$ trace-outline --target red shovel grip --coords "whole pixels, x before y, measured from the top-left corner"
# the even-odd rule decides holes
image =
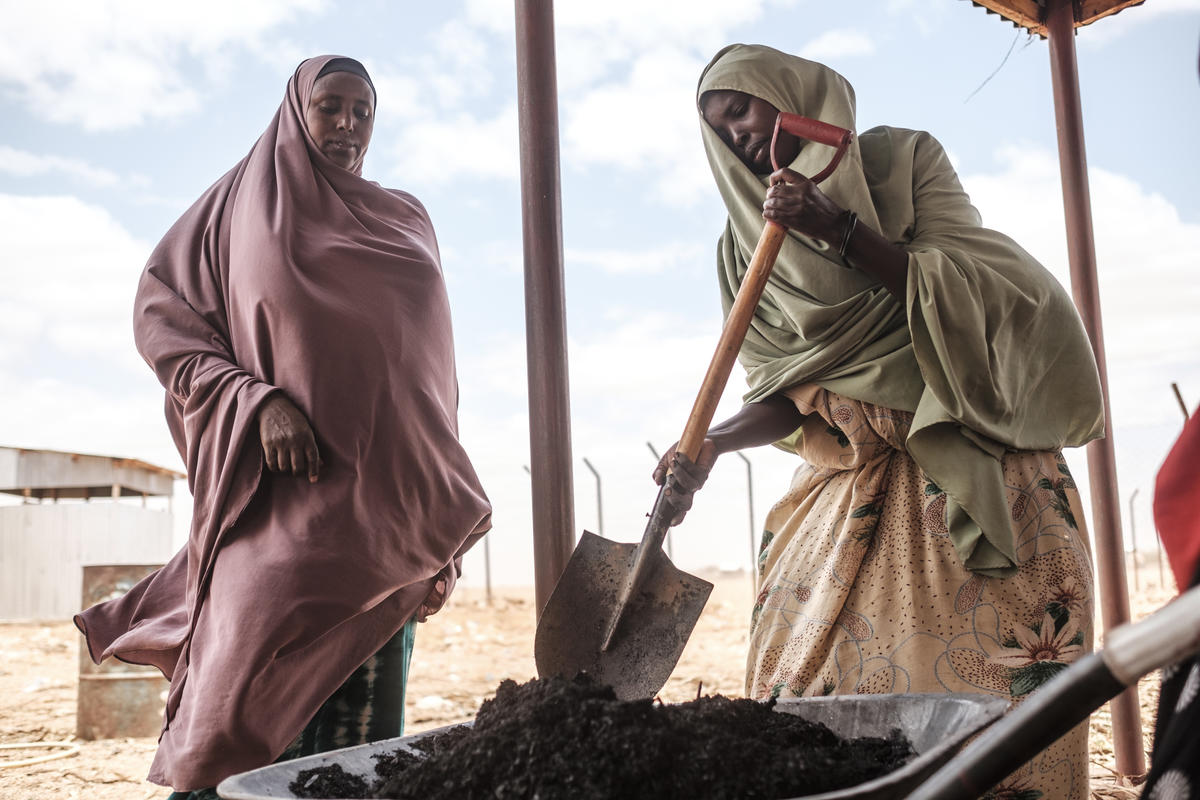
[[[785,112],[779,112],[771,142],[771,158],[773,169],[780,169],[776,156],[776,143],[781,129],[791,134],[804,139],[836,148],[836,152],[827,166],[809,179],[818,184],[829,176],[843,157],[853,138],[853,134],[850,130],[799,115]]]

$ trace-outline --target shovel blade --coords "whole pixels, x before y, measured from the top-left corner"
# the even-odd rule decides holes
[[[608,623],[617,612],[620,592],[632,572],[637,543],[617,543],[585,531],[546,605],[539,620],[535,636],[535,659],[539,675],[573,677],[582,670],[601,683],[611,685],[620,699],[652,698],[665,684],[675,666],[712,590],[712,584],[678,569],[660,548],[655,551],[653,568],[631,599],[607,650],[602,649]]]

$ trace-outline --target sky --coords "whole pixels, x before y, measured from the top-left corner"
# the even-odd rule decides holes
[[[182,470],[162,417],[162,388],[133,348],[132,296],[149,251],[189,204],[247,152],[279,106],[288,77],[303,58],[328,52],[358,57],[371,71],[380,102],[363,176],[421,197],[437,229],[455,324],[462,438],[496,509],[488,546],[493,584],[529,584],[533,581],[528,432],[525,350],[513,5],[505,0],[399,1],[273,0],[164,3],[153,0],[79,0],[63,5],[0,1],[0,93],[7,113],[0,130],[0,444],[139,458]],[[931,131],[945,146],[986,225],[1011,235],[1069,286],[1047,43],[962,0],[606,0],[558,0],[555,15],[576,524],[613,539],[637,540],[654,497],[650,445],[662,451],[679,437],[721,328],[714,248],[725,217],[702,148],[693,96],[700,71],[716,51],[730,42],[762,43],[823,62],[845,75],[856,88],[859,130],[883,124]],[[1196,134],[1200,127],[1200,0],[1151,0],[1079,30],[1077,41],[1116,454],[1126,542],[1153,553],[1153,476],[1184,421],[1170,384],[1177,382],[1189,408],[1200,402],[1200,194]],[[684,569],[747,567],[753,530],[787,486],[798,460],[771,447],[722,458],[688,518],[671,536],[672,558]],[[736,366],[716,417],[736,412],[746,382]],[[181,481],[176,500],[176,543],[185,539],[190,500]],[[466,556],[464,582],[483,584],[483,547]],[[1078,449],[1067,456],[1087,499],[1086,454]]]

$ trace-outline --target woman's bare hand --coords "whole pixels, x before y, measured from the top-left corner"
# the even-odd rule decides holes
[[[420,605],[415,615],[417,622],[426,622],[428,618],[439,611],[445,603],[448,579],[443,573],[439,573],[430,591]]]
[[[802,233],[829,243],[836,248],[842,236],[843,210],[806,177],[790,169],[783,168],[771,174],[763,212],[764,219],[775,222]]]
[[[692,505],[694,494],[703,486],[717,458],[718,451],[713,440],[706,438],[701,446],[699,454],[695,462],[677,451],[677,443],[671,446],[663,456],[652,474],[653,479],[658,486],[666,485],[665,499],[677,510],[669,525],[674,526],[681,522]]]
[[[313,430],[305,415],[284,394],[276,393],[269,398],[258,413],[260,438],[268,470],[276,472],[288,472],[297,476],[307,474],[310,484],[318,481],[321,462]]]
[[[720,454],[774,442],[794,432],[803,422],[804,416],[787,396],[778,394],[744,405],[735,415],[708,429],[695,461],[677,452],[678,444],[670,446],[651,475],[657,485],[665,485],[664,498],[676,511],[671,526],[680,524],[692,504],[693,496],[704,484],[717,458]]]

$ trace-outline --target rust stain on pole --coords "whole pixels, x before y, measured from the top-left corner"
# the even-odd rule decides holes
[[[1060,164],[1064,198],[1068,252],[1074,301],[1080,312],[1096,356],[1104,398],[1106,437],[1087,445],[1087,454],[1103,624],[1105,632],[1128,621],[1130,616],[1121,527],[1121,513],[1116,472],[1095,252],[1074,36],[1075,10],[1072,0],[1048,0],[1046,14]],[[1140,775],[1146,771],[1136,685],[1110,701],[1117,771],[1127,775]]]
[[[516,58],[518,93],[529,404],[530,445],[536,600],[539,616],[574,548],[573,474],[571,453],[560,185],[556,71],[552,0],[516,0]]]

